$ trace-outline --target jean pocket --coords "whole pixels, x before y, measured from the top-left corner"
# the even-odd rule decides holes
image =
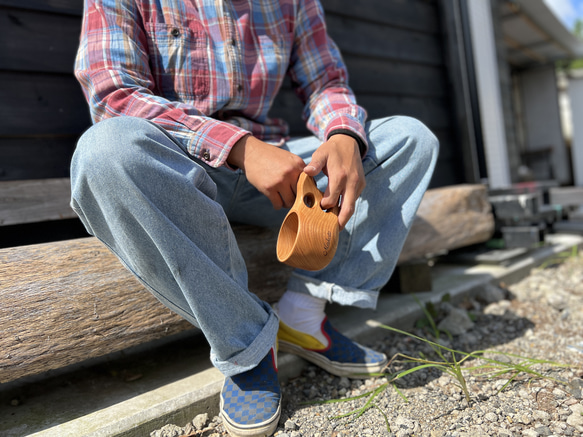
[[[196,24],[191,27],[187,27],[164,23],[150,23],[146,26],[150,56],[150,63],[153,77],[156,85],[164,97],[171,100],[190,101],[195,101],[207,96],[210,88],[209,60],[207,55],[208,37],[202,26]]]

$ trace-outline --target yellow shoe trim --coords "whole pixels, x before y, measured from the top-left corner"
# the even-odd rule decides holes
[[[293,328],[286,324],[280,320],[279,325],[278,338],[279,340],[294,344],[308,350],[322,350],[328,347],[311,335],[304,333]]]

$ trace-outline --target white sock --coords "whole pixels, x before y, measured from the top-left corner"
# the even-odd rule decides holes
[[[327,300],[314,297],[310,295],[287,290],[275,307],[280,318],[284,323],[293,328],[304,333],[311,335],[316,338],[324,345],[328,345],[328,341],[321,331],[322,322],[326,316],[324,312]]]

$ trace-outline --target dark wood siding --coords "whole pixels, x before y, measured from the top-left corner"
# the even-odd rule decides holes
[[[29,0],[25,1],[11,0],[0,0],[0,180],[48,178],[68,176],[70,158],[77,138],[90,123],[87,107],[80,88],[73,75],[73,62],[78,43],[83,0]]]
[[[0,180],[57,177],[68,177],[69,161],[77,138],[90,124],[88,112],[81,90],[72,73],[81,22],[82,0],[0,0]],[[352,86],[360,103],[368,110],[370,119],[399,114],[416,117],[425,123],[440,138],[441,148],[438,166],[432,187],[463,182],[459,151],[455,141],[447,71],[443,50],[443,30],[440,24],[438,0],[369,0],[362,2],[351,0],[321,0],[327,12],[329,32],[340,48],[348,67]],[[299,135],[306,133],[301,117],[302,107],[287,85],[278,99],[272,115],[283,116],[290,122],[292,134]]]

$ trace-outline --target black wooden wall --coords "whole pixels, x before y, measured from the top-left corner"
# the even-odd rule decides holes
[[[67,177],[70,158],[77,138],[90,124],[86,103],[72,72],[81,22],[82,0],[0,0],[0,180]],[[371,118],[397,114],[411,115],[425,122],[437,135],[441,142],[440,158],[432,187],[464,182],[459,148],[455,139],[447,70],[444,58],[444,31],[440,22],[439,0],[321,0],[327,12],[329,32],[339,45],[349,69],[351,83],[361,104],[366,107]],[[299,102],[287,87],[281,94],[273,115],[284,116],[290,121],[294,135],[304,133]]]
[[[90,123],[86,104],[80,89],[72,73],[75,52],[78,44],[82,10],[82,0],[0,0],[0,180],[48,178],[68,176],[69,161],[77,138]]]

